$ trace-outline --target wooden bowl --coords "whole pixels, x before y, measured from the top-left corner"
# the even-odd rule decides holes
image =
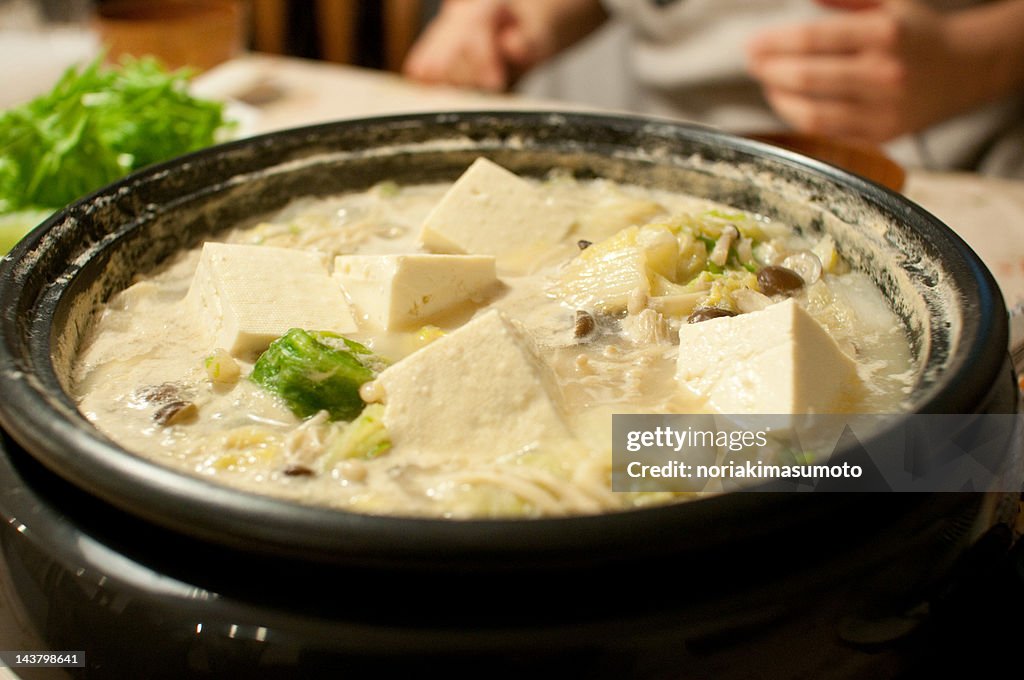
[[[873,181],[895,191],[901,191],[905,183],[906,173],[903,167],[885,155],[881,149],[869,144],[844,141],[822,136],[788,132],[756,133],[743,135],[749,138],[769,143],[839,167]]]
[[[101,41],[106,47],[108,61],[116,63],[123,55],[139,56],[154,55],[169,68],[175,69],[188,66],[200,70],[206,70],[239,54],[244,46],[245,26],[243,6],[241,0],[153,0],[146,2],[127,0],[113,0],[98,4],[95,16],[95,26]]]

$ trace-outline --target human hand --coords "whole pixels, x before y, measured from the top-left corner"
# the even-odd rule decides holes
[[[915,0],[816,0],[819,4],[845,11],[806,23],[764,30],[753,37],[748,45],[748,70],[761,84],[767,99],[777,114],[799,131],[880,143],[925,127],[972,107],[985,97],[978,83],[985,75],[975,72],[974,51],[964,47],[962,32],[957,30],[955,14],[942,14]]]
[[[443,5],[439,14],[413,46],[403,66],[403,73],[412,79],[428,83],[439,83],[495,91],[507,90],[522,73],[538,59],[533,39],[529,36],[524,24],[508,4],[499,0],[448,0]]]

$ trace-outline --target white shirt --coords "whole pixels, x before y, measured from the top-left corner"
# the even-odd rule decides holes
[[[762,132],[783,129],[785,125],[766,104],[759,87],[746,72],[746,43],[752,33],[771,25],[793,24],[822,16],[830,12],[810,0],[603,0],[612,14],[628,25],[630,34],[627,50],[629,71],[639,87],[630,108],[647,114],[671,116],[736,132]],[[1024,177],[1024,94],[949,120],[924,132],[896,140],[886,146],[890,154],[905,165],[938,169],[971,169]],[[985,0],[930,0],[929,4],[942,11],[979,4]]]

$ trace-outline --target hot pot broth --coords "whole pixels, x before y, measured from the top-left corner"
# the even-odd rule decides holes
[[[869,277],[846,266],[829,236],[801,234],[790,226],[692,196],[601,180],[578,180],[554,171],[546,181],[520,180],[479,162],[465,183],[405,186],[383,183],[366,191],[322,199],[299,199],[278,214],[221,233],[215,244],[185,252],[109,300],[89,332],[73,368],[73,391],[81,410],[96,426],[130,451],[184,471],[258,493],[369,513],[456,517],[531,516],[600,512],[679,499],[681,494],[611,492],[611,413],[703,413],[727,407],[712,389],[736,377],[732,364],[757,373],[771,337],[752,337],[749,323],[723,355],[694,356],[693,332],[760,318],[794,302],[832,337],[835,350],[850,358],[855,378],[818,402],[797,403],[794,411],[900,411],[915,372],[902,326]],[[323,410],[277,383],[286,352],[301,343],[353,353],[354,367],[382,377],[361,385],[357,407],[349,413]],[[334,334],[288,337],[263,355],[269,340],[293,327],[333,332],[359,344],[356,350]],[[442,262],[412,255],[435,252],[497,253],[497,259],[460,257]],[[835,364],[812,367],[823,376],[840,371]],[[476,243],[461,222],[486,235]],[[502,238],[534,229],[536,238]]]

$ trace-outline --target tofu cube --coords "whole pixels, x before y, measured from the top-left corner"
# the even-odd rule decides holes
[[[271,342],[292,328],[350,333],[358,328],[345,296],[328,272],[328,258],[325,254],[286,248],[207,242],[203,247],[198,266],[186,298],[213,336],[213,347],[225,349],[234,356],[243,357],[264,351]]]
[[[422,326],[425,322],[481,299],[497,281],[494,256],[425,254],[404,254],[371,256],[347,255],[336,257],[333,276],[339,282],[361,318],[367,320],[372,327],[388,330],[399,330]]]
[[[863,389],[855,364],[821,325],[793,300],[789,299],[759,311],[732,317],[722,317],[681,327],[676,379],[682,387],[707,400],[710,407],[722,414],[811,414],[848,412],[853,408]]]
[[[530,272],[553,246],[563,240],[575,223],[577,210],[569,204],[556,202],[540,187],[484,158],[478,158],[454,184],[434,208],[423,223],[420,238],[426,248],[437,253],[495,255],[499,272]]]
[[[374,382],[374,392],[382,397],[384,408],[383,420],[396,446],[405,446],[424,454],[469,454],[486,458],[512,452],[534,444],[568,441],[570,437],[562,395],[551,369],[539,356],[532,340],[501,312],[491,310],[384,370]]]

